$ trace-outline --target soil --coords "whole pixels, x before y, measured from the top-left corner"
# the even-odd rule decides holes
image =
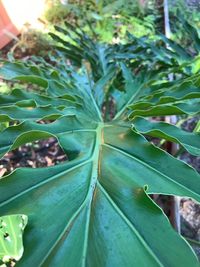
[[[21,167],[28,167],[32,168],[45,167],[56,165],[67,160],[67,156],[66,155],[60,147],[56,139],[54,138],[48,138],[50,139],[42,140],[33,143],[29,143],[16,149],[11,152],[8,152],[0,161],[0,177],[1,177],[8,174],[14,170],[15,169]]]

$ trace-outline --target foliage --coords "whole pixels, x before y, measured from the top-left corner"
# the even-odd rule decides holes
[[[61,1],[57,0],[50,0],[49,2],[48,0],[46,5],[47,5],[44,15],[44,17],[48,22],[53,24],[60,23],[64,20],[65,20],[68,15],[69,17],[70,9],[68,6],[62,4]]]
[[[6,93],[4,94],[9,93],[10,93],[10,87],[4,82],[0,82],[0,92],[1,94]]]
[[[126,1],[117,0],[111,1],[104,1],[102,0],[98,1],[94,0],[88,1],[69,1],[64,5],[59,1],[50,0],[48,7],[45,13],[44,18],[49,22],[53,24],[57,24],[62,26],[65,21],[69,22],[82,28],[89,34],[93,33],[100,41],[108,42],[112,42],[114,37],[117,37],[124,40],[126,31],[128,30],[138,37],[153,34],[154,30],[153,26],[154,18],[151,14],[152,8],[152,4],[148,4],[148,8],[141,5],[139,1],[132,0]]]
[[[200,21],[199,4],[195,6],[196,5],[192,5],[192,1],[179,0],[177,1],[168,1],[169,3],[170,19],[171,23],[172,37],[174,39],[181,44],[186,48],[188,48],[189,47],[191,43],[190,32],[184,31],[183,28],[183,23],[182,19],[183,19],[190,22],[199,32],[200,28]]]
[[[13,215],[9,216],[6,216],[0,217],[0,264],[3,263],[7,263],[11,261],[12,260],[19,260],[21,257],[23,253],[22,236],[24,229],[27,223],[27,216],[23,215]]]
[[[127,44],[109,45],[94,42],[82,30],[78,30],[67,24],[67,30],[57,26],[57,30],[70,38],[71,42],[62,39],[59,34],[50,35],[57,41],[58,56],[52,57],[49,62],[37,57],[30,62],[5,62],[0,74],[7,80],[17,80],[38,85],[46,89],[47,94],[39,94],[18,89],[13,90],[10,95],[0,95],[0,121],[15,123],[0,133],[0,156],[26,143],[52,136],[56,138],[69,160],[53,167],[32,169],[28,168],[20,168],[0,180],[0,212],[3,217],[12,214],[27,214],[29,221],[24,237],[25,253],[17,266],[128,266],[189,266],[194,267],[199,265],[198,261],[187,242],[174,231],[162,211],[148,195],[157,194],[187,196],[200,202],[199,174],[192,168],[146,140],[146,135],[155,136],[177,143],[194,155],[199,155],[199,135],[187,133],[175,126],[166,123],[146,121],[145,117],[182,114],[195,114],[200,112],[199,73],[192,74],[190,64],[191,55],[175,43],[162,37],[158,42],[151,43],[145,38],[138,39],[129,33]],[[112,101],[115,105],[115,114],[112,119],[108,107]],[[172,72],[176,74],[176,81],[167,82],[167,76]],[[158,44],[163,40],[171,45],[170,49]],[[102,117],[103,108],[107,109]]]
[[[14,54],[15,58],[21,58],[24,56],[37,55],[44,56],[51,47],[51,41],[48,35],[43,32],[39,30],[32,29],[29,25],[25,25],[22,30],[20,36],[17,40],[14,46],[10,49],[10,54]]]

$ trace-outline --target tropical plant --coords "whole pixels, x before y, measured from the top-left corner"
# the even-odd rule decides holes
[[[200,2],[198,1],[190,1],[180,0],[174,1],[170,0],[168,1],[169,7],[170,24],[172,32],[172,38],[174,39],[183,46],[188,49],[189,48],[193,53],[193,48],[192,50],[190,46],[191,42],[191,35],[193,31],[193,29],[190,33],[190,29],[188,29],[187,25],[183,21],[182,19],[184,18],[184,20],[189,21],[198,31],[199,33],[200,25],[200,17],[199,6]]]
[[[147,135],[165,139],[177,143],[194,155],[199,155],[200,147],[200,135],[192,133],[188,133],[173,125],[145,119],[146,117],[182,114],[195,114],[200,112],[199,74],[191,75],[178,61],[183,51],[172,42],[174,50],[169,50],[130,36],[131,40],[129,44],[121,45],[104,45],[95,43],[80,30],[71,32],[57,28],[61,32],[70,35],[72,39],[71,43],[65,41],[59,36],[51,35],[62,44],[57,47],[59,57],[51,58],[51,64],[37,58],[30,62],[4,62],[0,72],[5,80],[18,80],[39,85],[47,90],[47,94],[39,94],[14,88],[11,95],[0,95],[0,122],[16,122],[0,133],[0,156],[26,143],[52,136],[56,138],[69,160],[59,165],[39,169],[20,168],[0,179],[0,214],[9,218],[15,213],[18,219],[27,216],[29,221],[24,234],[24,255],[17,266],[67,266],[71,267],[86,266],[123,266],[178,267],[186,266],[197,267],[199,263],[189,244],[173,229],[164,213],[151,199],[150,194],[188,196],[200,202],[200,176],[193,168],[154,145],[146,139]],[[7,233],[12,241],[16,239],[19,230],[11,223],[10,228],[5,221],[0,230],[6,228],[6,236],[0,236],[0,244],[4,248],[8,243]],[[20,259],[16,255],[16,242],[10,242],[10,250],[0,252],[1,260],[10,259]],[[174,70],[181,73],[174,82],[168,82],[166,76]],[[114,117],[109,116],[111,111],[102,113],[103,108],[107,108],[112,103],[115,107]],[[1,223],[6,220],[2,216]]]
[[[148,4],[144,1],[130,0],[126,1],[118,0],[107,1],[103,0],[98,1],[94,0],[86,1],[67,1],[64,5],[61,1],[49,0],[47,3],[47,9],[44,15],[44,19],[51,24],[63,26],[64,22],[66,21],[76,25],[85,30],[89,35],[93,35],[101,41],[106,42],[112,42],[116,35],[123,40],[126,36],[125,32],[128,30],[133,33],[138,37],[155,34],[153,26],[155,18],[152,14],[153,6],[152,0]]]

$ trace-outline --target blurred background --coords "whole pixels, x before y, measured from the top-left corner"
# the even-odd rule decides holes
[[[66,21],[79,26],[90,35],[93,35],[100,40],[104,42],[110,42],[125,41],[125,33],[128,31],[138,37],[149,35],[152,39],[156,31],[164,31],[164,15],[163,10],[164,0],[117,0],[115,1],[97,0],[30,0],[0,0],[0,48],[3,48],[12,41],[9,48],[19,56],[17,53],[28,54],[33,52],[39,54],[44,54],[47,43],[50,42],[47,32],[53,30],[53,24],[62,25]],[[196,28],[200,29],[200,0],[167,0],[169,15],[172,34],[171,38],[181,42],[186,41],[181,30],[181,26],[177,20],[178,10],[184,11],[183,16],[188,20],[194,24]]]

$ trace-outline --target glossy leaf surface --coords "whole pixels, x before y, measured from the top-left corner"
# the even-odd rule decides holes
[[[140,117],[136,117],[133,122],[134,123],[134,127],[141,133],[146,134],[150,136],[161,138],[181,145],[190,153],[197,156],[200,154],[200,136],[199,134],[187,132],[173,125],[167,123],[161,122],[151,122],[148,120],[144,119]]]
[[[85,128],[74,118],[73,127],[78,129],[70,133],[66,123],[58,137],[61,145],[66,146],[68,156],[76,157],[69,162],[53,167],[42,169],[20,169],[1,180],[0,195],[1,205],[0,209],[1,214],[20,212],[27,214],[30,220],[25,237],[25,254],[19,266],[33,265],[62,266],[63,260],[69,266],[82,266],[83,262],[87,266],[101,266],[110,265],[121,266],[123,262],[128,266],[134,266],[146,264],[150,266],[171,266],[174,260],[181,264],[193,261],[193,266],[197,264],[187,244],[172,230],[162,212],[145,193],[156,193],[186,195],[199,199],[200,188],[196,188],[196,181],[200,179],[196,172],[186,165],[151,145],[140,136],[128,128],[112,125],[93,124],[87,123]],[[185,251],[185,257],[179,257],[175,251],[171,250],[171,256],[162,257],[167,247],[159,245],[159,239],[165,239],[168,247],[175,243]],[[26,132],[27,141],[32,139],[32,132]],[[171,173],[167,170],[166,160],[171,167]],[[132,257],[132,250],[137,251],[136,257]],[[180,171],[174,176],[173,168]],[[126,249],[125,243],[130,244],[130,250]],[[118,258],[114,257],[112,253],[118,253]],[[190,174],[190,184],[186,176]],[[50,220],[55,223],[49,225]],[[10,192],[5,192],[6,187]],[[70,250],[75,250],[74,254]]]
[[[54,136],[69,160],[56,166],[35,169],[27,168],[20,168],[0,180],[0,214],[4,216],[11,214],[27,214],[29,221],[24,238],[25,250],[23,258],[19,261],[18,266],[50,266],[89,267],[122,266],[131,267],[136,266],[165,267],[199,266],[198,261],[188,243],[173,230],[168,220],[159,207],[154,203],[149,194],[159,194],[187,196],[200,201],[200,175],[188,165],[176,159],[164,151],[154,146],[143,137],[141,127],[135,124],[136,129],[132,128],[133,121],[127,121],[128,113],[130,118],[136,115],[144,116],[169,114],[177,114],[177,110],[190,113],[199,112],[199,95],[196,76],[189,80],[183,77],[175,85],[170,83],[155,83],[156,78],[160,77],[159,69],[146,75],[141,71],[137,76],[131,68],[131,58],[126,54],[132,50],[127,45],[114,47],[97,46],[80,31],[76,31],[73,40],[76,44],[70,44],[54,36],[61,43],[60,52],[67,54],[72,63],[79,67],[83,59],[88,65],[77,70],[72,67],[64,71],[62,64],[50,69],[45,65],[40,69],[30,64],[5,63],[5,68],[0,72],[6,80],[12,78],[35,83],[43,83],[49,96],[15,90],[8,96],[0,96],[0,121],[11,121],[12,125],[0,133],[0,152],[1,158],[8,152],[24,144]],[[178,130],[171,131],[171,126],[157,125],[163,137],[176,140],[185,146],[190,145]],[[172,68],[173,53],[164,54],[164,50],[151,46],[151,52],[157,57],[152,64],[161,64],[166,71],[165,59]],[[102,109],[108,102],[111,95],[116,102],[116,114],[113,120],[106,122],[102,117]],[[137,67],[144,67],[140,64],[141,58],[135,53]],[[142,51],[150,47],[141,40]],[[145,64],[151,59],[145,54]],[[60,32],[69,33],[59,28]],[[73,49],[75,54],[68,54]],[[199,152],[197,145],[195,153]]]

